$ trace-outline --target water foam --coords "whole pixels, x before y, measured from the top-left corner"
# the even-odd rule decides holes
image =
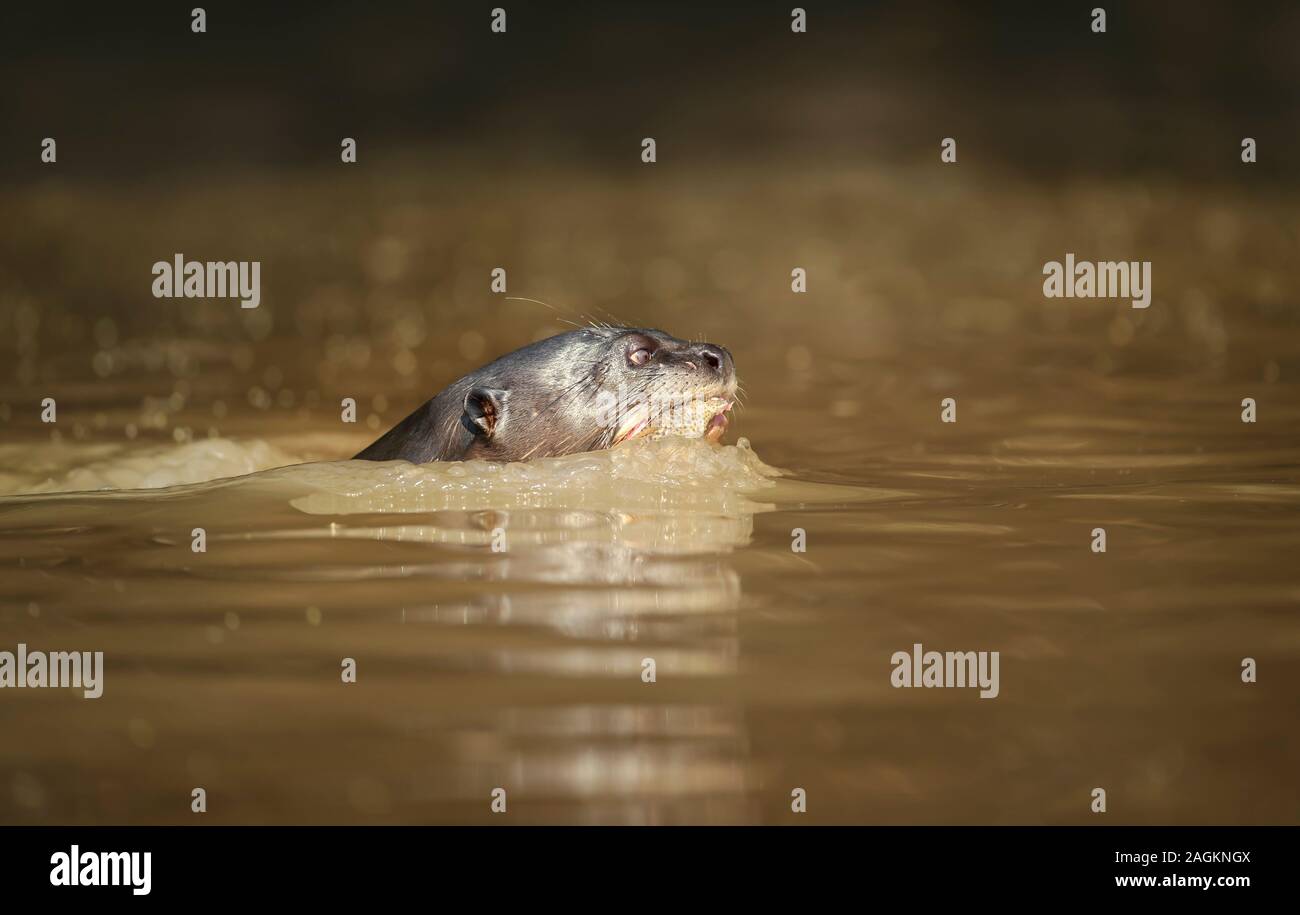
[[[52,444],[41,448],[41,463],[23,468],[15,458],[4,463],[11,468],[0,481],[0,495],[58,493],[110,490],[157,489],[234,477],[295,463],[302,459],[260,439],[238,441],[222,437],[175,445],[91,445]],[[31,446],[23,446],[23,451],[31,453]]]

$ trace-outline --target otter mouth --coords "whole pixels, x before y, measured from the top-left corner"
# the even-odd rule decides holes
[[[648,404],[640,404],[630,410],[622,417],[612,443],[614,445],[640,438],[656,439],[668,436],[677,436],[689,438],[703,438],[713,443],[720,441],[729,424],[728,414],[734,403],[728,397],[715,396],[688,400],[658,407]]]

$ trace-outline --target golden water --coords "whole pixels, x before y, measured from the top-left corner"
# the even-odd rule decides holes
[[[1134,185],[1036,189],[855,172],[812,180],[770,171],[653,187],[562,173],[524,187],[424,179],[350,190],[330,182],[115,194],[56,186],[6,194],[8,269],[0,311],[7,368],[0,390],[0,649],[104,650],[105,695],[90,701],[67,689],[0,693],[0,821],[27,823],[523,822],[527,823],[1092,822],[1091,789],[1108,789],[1107,822],[1296,822],[1300,753],[1300,472],[1300,328],[1295,321],[1295,200]],[[729,346],[747,393],[723,448],[671,438],[526,465],[384,465],[342,461],[455,376],[574,317],[608,315]],[[178,251],[197,258],[261,258],[263,306],[150,298],[149,265]],[[1065,255],[1152,259],[1155,299],[1145,312],[1123,301],[1042,299],[1040,266]],[[1001,651],[1001,693],[891,688],[890,656],[918,641],[928,649]],[[512,292],[556,307],[489,295],[488,270],[508,263]],[[791,267],[809,269],[809,293],[789,292]],[[340,398],[357,398],[360,423],[340,422]],[[38,421],[44,396],[59,401],[55,427]],[[209,813],[189,812],[193,787],[207,789]],[[1242,397],[1259,402],[1258,423],[1240,422]],[[808,814],[789,812],[794,787],[807,789]],[[957,423],[940,423],[942,398],[957,398]],[[505,817],[488,809],[496,787],[509,792]],[[1244,657],[1258,661],[1258,683],[1240,682]],[[358,682],[340,682],[341,659],[356,659]],[[1095,527],[1107,530],[1107,553],[1089,549]],[[195,527],[207,531],[207,552],[190,550]],[[656,683],[641,681],[643,658],[656,660]]]

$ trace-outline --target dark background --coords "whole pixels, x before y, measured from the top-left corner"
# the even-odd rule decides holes
[[[785,156],[807,167],[852,159],[890,163],[932,159],[941,136],[958,137],[963,160],[1034,176],[1128,173],[1221,181],[1295,182],[1300,8],[1290,3],[1107,3],[1107,33],[1091,33],[1091,9],[1098,3],[807,3],[808,33],[790,41],[790,2],[757,4],[507,3],[508,33],[489,32],[490,10],[501,3],[420,3],[206,4],[208,33],[190,32],[191,3],[5,4],[0,21],[0,181],[25,182],[37,176],[40,137],[59,139],[59,177],[116,181],[147,174],[206,175],[218,169],[272,172],[337,163],[339,138],[352,135],[369,161],[402,151],[475,160],[523,168],[555,163],[624,172],[639,164],[627,151],[647,135],[660,139],[660,167]],[[1248,173],[1236,167],[1243,135],[1259,141],[1259,163]]]

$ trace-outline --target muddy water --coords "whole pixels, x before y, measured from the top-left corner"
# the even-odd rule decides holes
[[[0,326],[8,364],[0,390],[0,648],[105,651],[103,698],[38,689],[0,692],[0,821],[190,824],[190,790],[208,790],[207,823],[502,823],[1093,822],[1090,791],[1108,790],[1107,822],[1294,823],[1300,813],[1300,576],[1300,367],[1294,199],[1134,185],[1041,189],[857,172],[806,180],[765,172],[653,187],[567,173],[528,187],[494,182],[231,185],[209,192],[9,191]],[[533,337],[610,316],[728,345],[747,393],[723,448],[671,439],[528,465],[381,466],[343,460],[456,375]],[[149,265],[174,253],[263,260],[263,306],[149,298]],[[1152,259],[1156,294],[1146,312],[1116,301],[1042,299],[1041,265],[1065,255]],[[1000,692],[892,688],[890,656],[919,642],[929,650],[1000,651]],[[485,279],[497,263],[509,265],[511,293],[549,304],[490,296]],[[809,293],[788,291],[792,266],[809,270]],[[358,424],[340,422],[341,398],[358,400]],[[59,403],[53,428],[38,421],[44,396]],[[493,788],[508,790],[508,814],[489,812]],[[791,789],[807,790],[808,814],[790,813]],[[957,398],[957,423],[940,423],[942,398]],[[1258,422],[1241,423],[1241,398],[1256,398]],[[1244,657],[1258,662],[1258,683],[1241,683]],[[356,660],[357,683],[340,682],[341,659]],[[1096,527],[1108,533],[1104,555],[1089,548]]]

